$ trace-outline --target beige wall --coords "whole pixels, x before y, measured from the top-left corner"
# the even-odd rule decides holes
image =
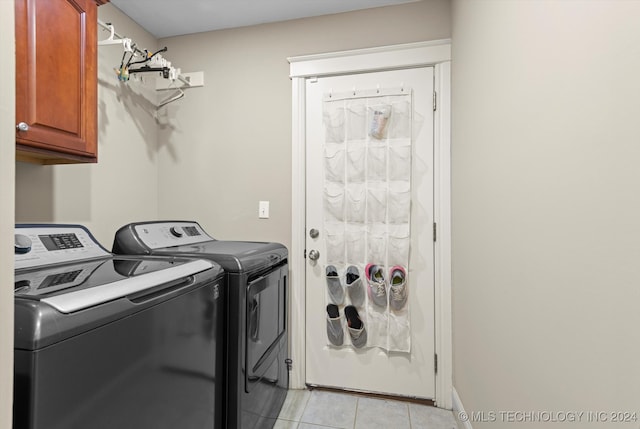
[[[640,411],[640,344],[638,340],[640,289],[640,126],[640,1],[543,1],[527,2],[455,0],[453,4],[453,136],[452,145],[454,384],[467,411]],[[635,427],[639,424],[589,424],[584,420],[574,424],[522,425],[548,428]],[[517,425],[499,420],[493,423],[473,423],[474,428],[505,428]]]
[[[13,2],[0,1],[0,63],[3,67],[2,76],[0,80],[0,244],[0,316],[0,428],[7,429],[12,427],[13,336],[14,326],[13,305],[13,293],[9,286],[13,281],[13,253],[10,245],[13,241],[14,217],[15,115],[15,66],[14,15]]]
[[[250,239],[281,242],[290,247],[291,236],[291,86],[287,57],[308,54],[445,38],[450,37],[450,6],[448,0],[434,0],[336,15],[163,39],[160,44],[170,47],[166,56],[185,71],[204,71],[206,87],[187,90],[186,98],[165,109],[159,139],[159,216],[165,218],[198,219],[208,231],[218,238]],[[270,200],[271,216],[269,220],[258,219],[258,200]]]
[[[134,82],[121,85],[112,69],[120,64],[123,51],[121,46],[100,46],[98,64],[98,125],[98,163],[90,165],[43,166],[24,163],[16,163],[16,222],[49,222],[78,223],[86,225],[103,245],[110,248],[115,230],[124,223],[142,219],[155,219],[157,215],[157,126],[155,118],[156,91],[150,83]],[[99,20],[113,23],[118,33],[132,38],[141,48],[155,50],[157,40],[114,7],[108,4],[99,8]],[[98,30],[99,40],[107,38],[108,32]]]

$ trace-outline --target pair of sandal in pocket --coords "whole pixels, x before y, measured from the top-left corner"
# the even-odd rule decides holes
[[[348,330],[351,340],[351,344],[357,348],[362,348],[367,342],[367,332],[363,323],[359,316],[357,309],[352,305],[347,305],[344,309],[344,316],[346,320]],[[327,335],[330,343],[336,346],[341,346],[344,342],[344,334],[342,316],[340,315],[339,308],[336,304],[327,304]]]

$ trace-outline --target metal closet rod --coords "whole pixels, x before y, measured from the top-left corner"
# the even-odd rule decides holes
[[[98,19],[98,24],[104,29],[111,32],[111,38],[115,36],[116,37],[123,40],[128,38],[121,35],[115,31],[113,24],[104,22]],[[131,43],[131,49],[135,52],[133,53],[147,58],[147,52],[138,49],[135,43]],[[187,85],[191,85],[189,79],[184,77],[179,73],[176,78]],[[167,49],[165,46],[164,50],[166,51]],[[149,69],[145,71],[150,71]]]

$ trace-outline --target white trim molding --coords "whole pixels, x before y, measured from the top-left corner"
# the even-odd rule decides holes
[[[456,421],[459,427],[461,424],[463,429],[473,429],[471,422],[460,398],[455,388],[456,387],[452,387],[452,398],[453,410]],[[461,419],[461,416],[468,416],[466,417]]]
[[[306,154],[305,137],[305,79],[293,79],[292,96],[293,117],[292,148],[292,242],[289,257],[289,314],[290,358],[292,362],[290,376],[290,387],[294,389],[303,389],[305,385],[305,351],[306,347],[305,324],[306,283],[304,250],[305,246],[305,226],[306,222],[305,199]]]
[[[290,78],[316,77],[351,73],[368,72],[404,68],[418,67],[436,64],[451,60],[451,39],[443,39],[434,41],[412,43],[339,52],[303,56],[287,58],[290,64]]]
[[[434,248],[435,282],[434,296],[435,300],[435,350],[438,357],[438,372],[436,376],[436,403],[440,408],[452,409],[451,397],[452,387],[452,354],[451,289],[451,143],[451,105],[450,100],[451,62],[443,62],[435,65],[435,84],[437,109],[434,113],[434,221],[436,225],[436,242]]]
[[[452,409],[452,335],[451,312],[451,270],[450,167],[451,163],[450,148],[451,121],[450,114],[450,78],[451,40],[440,40],[304,56],[288,58],[292,83],[292,241],[289,264],[290,272],[290,290],[289,323],[292,366],[290,385],[292,389],[305,389],[305,322],[306,318],[305,301],[306,278],[304,253],[305,249],[306,188],[305,127],[306,79],[318,77],[429,66],[434,66],[437,104],[434,120],[434,219],[437,224],[437,239],[435,247],[435,351],[438,357],[438,370],[436,375],[435,400],[437,407]]]

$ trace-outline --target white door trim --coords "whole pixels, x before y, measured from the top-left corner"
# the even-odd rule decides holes
[[[435,316],[435,352],[438,356],[438,370],[436,376],[436,402],[439,407],[452,409],[452,355],[451,292],[451,162],[451,129],[450,78],[451,62],[443,62],[435,65],[435,83],[434,88],[437,95],[437,108],[434,114],[434,220],[437,226],[436,230],[437,238],[434,248],[435,280],[434,286]]]
[[[290,388],[299,389],[305,388],[305,260],[304,256],[306,227],[305,222],[305,180],[306,176],[305,155],[305,79],[316,77],[426,66],[434,66],[438,108],[434,115],[434,218],[437,225],[437,239],[435,249],[435,350],[438,357],[438,370],[436,376],[436,403],[439,407],[451,409],[452,405],[451,253],[450,186],[450,76],[451,42],[447,39],[441,40],[288,58],[292,83],[292,241],[289,260],[290,278],[289,326],[292,366]]]

